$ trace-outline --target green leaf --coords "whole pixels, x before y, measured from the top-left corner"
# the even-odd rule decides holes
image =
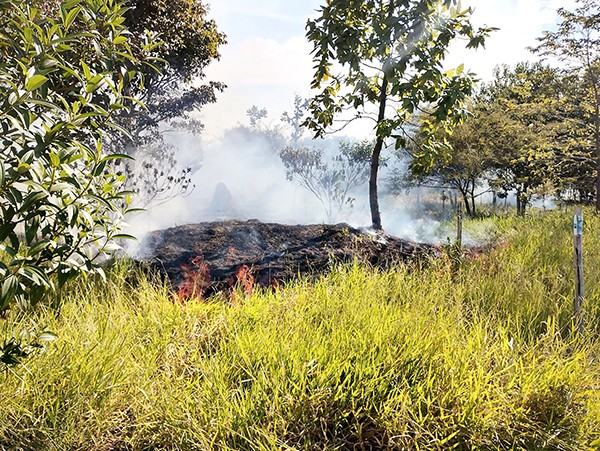
[[[101,75],[95,75],[90,79],[86,87],[86,93],[90,93],[95,91],[96,90],[105,83],[105,78]]]
[[[64,0],[61,5],[65,10],[69,10],[80,4],[83,1],[81,0]]]
[[[121,239],[136,240],[137,242],[137,237],[134,236],[129,234],[117,234],[115,235],[111,238],[115,240],[117,239]]]
[[[97,195],[92,194],[88,192],[87,197],[94,200],[100,204],[101,204],[111,211],[113,211],[115,208],[112,204],[105,199]]]
[[[126,154],[117,153],[115,154],[111,154],[104,157],[100,160],[101,162],[118,159],[134,160],[135,159],[131,156]]]
[[[106,165],[106,161],[102,160],[96,165],[96,166],[93,171],[92,174],[94,177],[98,177],[99,176],[104,172]]]
[[[19,285],[18,278],[14,275],[9,275],[4,281],[0,290],[0,310],[3,310],[14,298],[17,292]]]
[[[30,248],[28,251],[28,255],[31,256],[35,256],[48,247],[48,245],[52,242],[49,240],[45,240],[38,242],[32,246]]]
[[[27,352],[21,348],[21,344],[17,342],[15,338],[11,338],[9,341],[4,343],[4,346],[0,347],[0,362],[6,365],[14,365],[20,363],[23,358],[27,357]]]
[[[88,65],[83,61],[81,61],[81,65],[84,73],[85,78],[89,81],[92,77],[91,72]]]
[[[64,24],[66,29],[70,28],[70,27],[74,21],[81,11],[81,7],[76,7],[72,9],[66,14],[66,15],[64,19]]]
[[[68,190],[73,191],[77,189],[78,188],[74,186],[70,183],[64,182],[59,182],[54,184],[49,188],[49,192],[67,191]]]
[[[51,287],[51,283],[47,275],[42,269],[38,267],[28,266],[24,266],[18,270],[18,274],[19,274],[31,281],[34,285],[42,286],[47,288]]]
[[[144,208],[130,208],[132,209],[127,209],[125,213],[128,214],[136,213],[141,212],[143,212],[148,211]]]
[[[54,333],[49,331],[44,331],[46,332],[43,332],[37,337],[39,342],[49,342],[54,341],[58,339],[58,335]]]
[[[35,239],[39,230],[40,225],[39,212],[31,212],[26,216],[31,216],[33,219],[25,221],[25,232],[26,244],[30,245]]]
[[[17,168],[17,173],[20,175],[24,174],[29,170],[31,166],[29,164],[25,163],[20,163]]]
[[[57,168],[60,166],[60,158],[55,152],[51,152],[53,153],[50,153],[50,160],[52,167]]]
[[[47,193],[46,193],[42,191],[37,191],[39,192],[34,192],[28,195],[24,200],[22,205],[19,210],[24,213],[26,212],[34,206],[34,204],[47,197]]]
[[[40,87],[49,80],[48,79],[48,78],[43,75],[39,74],[37,74],[27,79],[25,86],[25,89],[30,92]]]
[[[61,287],[63,286],[76,275],[76,272],[70,268],[65,265],[60,271],[59,270],[57,276],[58,282],[58,286]]]

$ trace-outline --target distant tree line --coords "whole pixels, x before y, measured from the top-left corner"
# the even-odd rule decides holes
[[[558,58],[562,63],[556,68],[544,63],[521,62],[513,68],[503,66],[496,69],[493,81],[482,85],[468,102],[469,116],[451,133],[445,133],[437,137],[448,146],[445,158],[438,159],[432,164],[424,164],[418,159],[412,160],[409,178],[416,183],[436,183],[457,189],[462,196],[468,212],[475,213],[475,188],[486,187],[496,195],[506,196],[509,191],[515,194],[518,214],[524,214],[534,195],[554,196],[561,201],[600,205],[600,6],[594,1],[580,0],[574,13],[563,8],[558,10],[561,21],[556,32],[545,32],[539,40],[539,45],[532,49],[535,53]],[[412,149],[420,149],[418,138],[413,144]]]

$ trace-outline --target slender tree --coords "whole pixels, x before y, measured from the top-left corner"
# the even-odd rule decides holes
[[[382,222],[378,204],[377,181],[381,153],[386,138],[394,138],[397,148],[404,146],[409,135],[406,127],[411,117],[421,109],[426,109],[432,119],[422,129],[422,151],[418,158],[433,159],[444,147],[435,144],[434,133],[441,124],[450,130],[464,115],[460,104],[471,92],[474,81],[472,74],[464,73],[461,67],[454,71],[445,71],[442,65],[450,44],[457,37],[467,38],[467,47],[476,48],[483,44],[486,36],[492,29],[486,28],[475,30],[469,21],[471,10],[459,10],[459,1],[447,0],[331,0],[321,8],[319,17],[307,23],[307,37],[314,46],[313,57],[316,67],[311,87],[321,91],[311,99],[309,109],[312,117],[304,123],[319,136],[330,130],[336,119],[347,119],[346,110],[354,111],[346,122],[363,117],[371,117],[375,122],[375,138],[370,163],[369,197],[373,228],[382,230]]]
[[[290,142],[291,146],[297,146],[305,133],[305,128],[302,127],[303,121],[307,111],[308,105],[308,100],[301,97],[300,95],[296,94],[293,102],[294,106],[292,112],[283,111],[281,118],[281,121],[287,124],[291,130]]]
[[[328,156],[324,149],[316,148],[288,146],[281,151],[279,155],[286,170],[287,179],[295,182],[311,192],[324,207],[328,222],[333,222],[338,216],[349,212],[352,208],[355,200],[351,195],[352,190],[368,181],[369,172],[367,164],[370,158],[370,152],[372,148],[372,142],[365,140],[361,142],[352,142],[344,141],[340,142],[338,151]]]

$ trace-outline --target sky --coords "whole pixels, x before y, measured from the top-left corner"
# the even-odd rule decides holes
[[[317,16],[320,5],[324,4],[324,0],[207,0],[210,7],[210,16],[227,36],[228,44],[221,48],[221,59],[211,64],[206,72],[206,79],[224,82],[228,87],[225,92],[219,95],[217,103],[204,108],[200,114],[205,126],[205,139],[216,138],[226,129],[238,123],[246,123],[246,110],[253,105],[268,109],[270,121],[276,122],[284,111],[291,111],[294,94],[308,97],[313,64],[310,55],[311,47],[305,38],[305,25],[308,18]],[[536,44],[536,39],[545,30],[551,29],[557,22],[556,10],[560,7],[572,8],[576,0],[462,0],[462,7],[472,6],[474,10],[472,21],[477,26],[491,26],[499,28],[487,41],[485,48],[474,51],[456,47],[447,58],[448,68],[455,67],[462,63],[484,81],[490,80],[495,66],[501,64],[513,65],[517,62],[536,59],[526,48]]]

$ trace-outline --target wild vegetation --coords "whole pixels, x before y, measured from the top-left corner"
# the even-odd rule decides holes
[[[139,69],[147,63],[146,59],[153,46],[151,41],[140,47],[138,56],[133,55],[127,43],[127,30],[122,23],[125,9],[121,4],[110,2],[65,2],[55,17],[46,17],[37,9],[23,2],[11,0],[0,3],[0,54],[4,62],[0,68],[0,123],[2,127],[2,146],[0,153],[0,313],[16,301],[22,307],[40,301],[46,293],[62,286],[70,278],[87,271],[100,271],[98,260],[120,247],[116,244],[129,201],[128,194],[124,189],[125,177],[110,170],[110,161],[124,156],[119,154],[107,155],[102,150],[102,133],[115,126],[114,115],[124,108],[125,89],[139,82]]]
[[[294,112],[281,118],[292,129],[290,139],[260,127],[267,111],[252,107],[246,136],[266,138],[275,159],[319,198],[331,217],[351,200],[352,190],[369,173],[373,229],[382,229],[377,197],[377,177],[386,138],[408,153],[414,179],[434,181],[460,192],[474,217],[476,188],[484,184],[498,194],[516,193],[519,217],[491,217],[466,223],[472,235],[481,234],[481,247],[465,250],[448,242],[436,257],[380,270],[364,264],[331,262],[331,271],[322,277],[259,290],[247,265],[232,292],[193,301],[196,285],[176,295],[166,282],[125,259],[106,260],[119,247],[120,229],[135,187],[150,202],[189,192],[191,169],[180,169],[159,131],[164,124],[191,129],[202,127],[188,113],[215,99],[222,83],[196,84],[225,41],[201,0],[33,0],[0,1],[0,123],[3,132],[0,158],[0,449],[529,449],[591,450],[600,448],[600,268],[586,264],[583,334],[573,314],[573,248],[570,215],[561,211],[524,213],[533,193],[554,194],[560,200],[599,203],[598,6],[590,0],[578,0],[575,12],[560,9],[560,34],[545,33],[536,51],[577,62],[560,70],[536,63],[497,69],[495,80],[472,93],[474,79],[460,69],[444,73],[440,64],[453,38],[464,37],[470,47],[480,46],[492,28],[472,29],[467,11],[454,0],[366,1],[331,0],[308,25],[308,39],[314,44],[316,71],[312,86],[323,90],[308,103],[311,118],[303,122],[321,136],[345,108],[368,114],[370,105],[377,109],[375,141],[339,144],[339,155],[325,159],[318,149],[302,151],[301,110],[308,105],[298,97]],[[600,217],[586,210],[584,261],[592,263],[600,252]],[[145,177],[121,160],[140,154]],[[334,61],[347,71],[341,78],[329,73]],[[206,281],[207,277],[190,267],[182,272]],[[196,269],[206,271],[198,255]],[[468,100],[471,117],[461,107]]]
[[[518,213],[523,215],[534,196],[543,197],[553,196],[562,201],[595,204],[597,211],[600,207],[600,86],[600,12],[598,2],[587,0],[579,0],[573,12],[562,7],[557,11],[560,19],[557,30],[544,32],[533,52],[542,56],[558,59],[561,64],[552,66],[546,62],[522,62],[511,68],[503,66],[497,68],[493,80],[480,86],[470,101],[469,110],[471,114],[455,133],[441,136],[448,146],[448,154],[431,165],[424,165],[416,159],[412,162],[413,175],[419,182],[434,183],[458,190],[464,198],[468,211],[475,214],[474,192],[488,189],[496,195],[504,196],[509,192],[515,192]],[[421,147],[417,141],[413,146],[418,152]]]
[[[44,308],[26,316],[16,312],[2,324],[4,336],[34,323],[48,326],[59,338],[22,365],[6,370],[0,378],[0,445],[28,449],[353,449],[595,449],[600,443],[599,339],[599,266],[589,264],[586,273],[586,335],[572,334],[572,269],[570,216],[556,212],[521,219],[510,218],[470,223],[472,232],[486,227],[496,237],[491,247],[460,262],[445,257],[422,267],[403,265],[385,273],[358,266],[338,267],[316,283],[299,282],[277,291],[256,291],[234,307],[218,296],[203,303],[174,304],[168,291],[121,262],[112,269],[107,282],[92,279],[70,284],[59,310]],[[585,241],[585,260],[590,263],[600,250],[600,239],[591,232]],[[590,215],[585,227],[597,230],[600,220]]]

